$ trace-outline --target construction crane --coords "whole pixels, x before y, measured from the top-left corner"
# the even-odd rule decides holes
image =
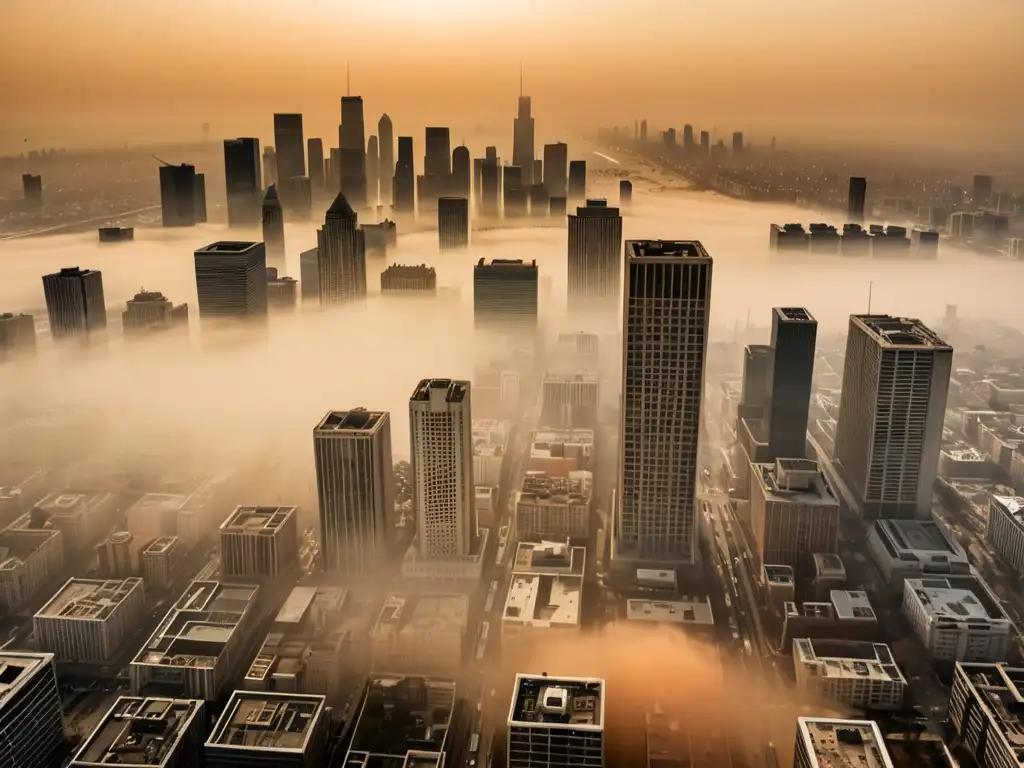
[[[154,154],[150,155],[160,163],[165,166],[169,167],[173,167],[173,164],[170,163],[161,159]]]

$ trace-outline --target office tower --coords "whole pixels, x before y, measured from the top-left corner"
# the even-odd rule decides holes
[[[676,145],[676,132],[674,128],[669,128],[662,133],[662,144],[668,149],[674,149]]]
[[[768,387],[769,406],[766,413],[765,426],[772,458],[804,458],[806,450],[806,439],[815,357],[817,322],[805,308],[774,308],[773,312]]]
[[[737,131],[732,134],[732,150],[734,154],[742,153],[744,146],[744,136],[742,132]]]
[[[91,334],[104,331],[107,325],[107,320],[101,271],[70,267],[42,277],[51,334],[54,340]]]
[[[619,507],[615,521],[613,556],[628,562],[634,559],[696,564],[695,488],[712,279],[712,259],[699,242],[627,241],[626,249],[622,336],[624,340],[619,481]]]
[[[126,308],[122,314],[123,333],[126,338],[135,337],[143,337],[154,331],[161,331],[176,328],[188,329],[188,304],[175,305],[160,292],[150,291],[141,291],[126,303]]]
[[[263,190],[261,169],[259,140],[255,138],[239,138],[224,141],[225,176],[227,195],[227,209],[229,226],[244,226],[256,224],[259,219],[260,196]]]
[[[200,318],[249,318],[265,316],[267,312],[266,289],[266,257],[264,244],[256,242],[219,241],[195,251],[194,262]]]
[[[514,121],[513,151],[512,164],[522,169],[522,181],[524,188],[533,184],[534,138],[534,119],[531,115],[531,97],[521,95],[518,100],[518,114]]]
[[[523,169],[513,165],[503,167],[503,185],[504,213],[506,217],[517,217],[524,216],[527,211],[527,195],[523,183]]]
[[[341,102],[342,123],[339,127],[339,149],[340,161],[339,176],[340,190],[354,208],[359,209],[365,207],[367,199],[366,161],[365,157],[366,143],[364,128],[363,106],[362,97],[344,96]]]
[[[631,204],[632,196],[632,185],[630,181],[626,179],[622,179],[619,184],[619,202],[621,208],[626,208]]]
[[[973,187],[972,202],[975,209],[979,210],[983,210],[987,209],[991,206],[994,188],[994,181],[992,175],[975,175],[973,178]]]
[[[308,168],[308,175],[312,187],[318,189],[325,187],[325,172],[323,142],[321,138],[309,138],[307,142]]]
[[[566,193],[568,162],[568,149],[567,144],[560,142],[552,144],[545,144],[543,155],[543,183],[551,197],[564,197]]]
[[[710,150],[710,133],[703,129],[700,133],[700,146],[701,154],[705,156],[709,154]]]
[[[275,148],[277,156],[277,171],[279,180],[289,179],[306,175],[304,149],[303,123],[301,114],[274,114],[274,132]]]
[[[162,165],[159,171],[163,227],[182,227],[193,226],[196,222],[196,175],[194,166],[183,164],[179,165]]]
[[[36,346],[35,322],[33,316],[26,314],[0,313],[0,357],[17,352],[34,350]]]
[[[415,209],[415,178],[413,137],[399,137],[397,143],[398,157],[394,171],[393,186],[394,211],[412,213]]]
[[[313,430],[314,450],[319,506],[320,540],[324,571],[349,576],[369,574],[386,559],[395,521],[394,502],[394,482],[389,413],[356,408],[350,411],[330,411]]]
[[[0,751],[0,759],[5,768],[44,768],[62,764],[63,736],[62,703],[52,654],[11,651],[0,651],[0,734],[4,735]]]
[[[546,428],[559,429],[597,429],[600,401],[599,394],[599,380],[596,372],[568,373],[550,372],[543,375],[541,395],[541,425]]]
[[[502,168],[497,157],[491,158],[485,157],[481,167],[481,213],[485,216],[498,216],[500,211],[500,205],[502,185]]]
[[[577,208],[577,213],[568,215],[568,307],[571,312],[596,307],[607,307],[609,312],[617,310],[620,293],[620,280],[622,241],[622,219],[617,208],[609,208],[604,200],[588,200],[586,206]]]
[[[302,301],[319,300],[319,249],[315,247],[300,253],[300,287]]]
[[[71,761],[69,768],[94,768],[105,765],[117,765],[130,767],[177,768],[202,765],[203,747],[206,730],[205,704],[202,700],[155,697],[119,696],[109,710],[99,720],[98,724],[82,742]]]
[[[32,626],[38,647],[53,654],[58,662],[87,662],[108,663],[114,659],[123,641],[133,634],[146,613],[143,580],[137,576],[122,579],[90,579],[70,578],[33,617]]]
[[[494,259],[488,264],[482,257],[474,268],[473,282],[474,290],[474,314],[475,326],[479,329],[506,331],[532,330],[536,327],[538,311],[538,271],[535,260],[528,263],[522,260]]]
[[[312,185],[308,176],[298,176],[297,177],[283,178],[276,183],[277,193],[283,204],[288,210],[290,215],[299,220],[304,220],[310,217],[312,210]]]
[[[443,560],[465,557],[473,554],[477,533],[474,508],[473,449],[471,415],[471,382],[446,379],[423,379],[417,385],[410,399],[411,474],[414,480],[413,496],[416,516],[419,553],[423,560]]]
[[[482,194],[483,166],[486,158],[474,158],[472,162],[472,170],[473,178],[472,182],[473,202],[475,207],[478,212],[482,213]]]
[[[266,271],[266,285],[268,310],[294,310],[298,304],[298,283],[293,277],[279,275],[278,269],[274,267],[268,267]]]
[[[284,270],[286,265],[283,212],[281,204],[278,198],[276,185],[269,185],[262,204],[262,219],[263,235],[266,252],[267,264],[278,269]]]
[[[343,193],[339,193],[326,214],[324,226],[318,230],[319,291],[321,305],[331,305],[366,297],[365,253],[359,249],[358,218]]]
[[[452,156],[450,142],[450,130],[446,127],[427,127],[425,133],[424,173],[418,180],[419,209],[422,210],[435,210],[438,198],[445,194],[450,184]]]
[[[206,192],[205,185],[205,174],[196,173],[194,177],[194,219],[195,223],[205,223],[207,219]]]
[[[257,581],[265,578],[286,577],[298,559],[299,549],[297,510],[296,506],[239,506],[224,520],[219,529],[220,570],[222,577],[228,580]]]
[[[367,205],[372,209],[376,209],[379,202],[380,161],[378,140],[375,135],[371,135],[367,141],[366,164],[367,192]]]
[[[597,678],[550,677],[546,673],[542,675],[517,674],[507,726],[507,744],[508,768],[533,768],[540,766],[555,768],[604,768],[605,682]]]
[[[645,144],[648,140],[648,124],[646,119],[642,119],[640,125],[640,142]]]
[[[858,223],[863,222],[865,213],[866,193],[866,179],[863,177],[850,177],[849,181],[848,202],[848,218],[850,222]]]
[[[22,177],[24,201],[26,209],[31,212],[38,212],[42,207],[42,186],[41,175],[23,174]]]
[[[468,247],[469,238],[469,207],[468,200],[464,197],[441,197],[438,202],[438,228],[440,249],[443,251]]]
[[[879,315],[854,315],[850,317],[839,415],[835,438],[835,460],[841,475],[861,506],[861,515],[868,519],[930,519],[951,370],[953,349],[918,320]]]
[[[567,196],[570,202],[584,199],[586,195],[586,161],[582,160],[574,160],[569,162],[568,187],[568,192]]]
[[[392,264],[381,273],[380,278],[381,292],[391,294],[418,295],[429,295],[436,294],[436,271],[434,267],[429,267],[425,265],[411,266]]]
[[[534,184],[529,189],[529,196],[530,212],[533,217],[547,217],[549,213],[549,197],[547,189],[543,184]]]
[[[379,167],[380,203],[386,206],[391,204],[395,171],[394,139],[393,126],[390,117],[385,113],[381,117],[378,123]]]
[[[266,146],[263,152],[263,181],[267,186],[277,183],[279,179],[277,164],[277,158],[274,146]]]
[[[533,185],[541,184],[543,177],[543,161],[538,158],[533,160],[533,168],[532,175]]]
[[[451,177],[449,187],[449,192],[452,196],[469,198],[471,191],[471,161],[469,149],[461,144],[452,151]]]
[[[683,142],[684,150],[691,151],[695,148],[694,131],[692,124],[685,124],[683,131]]]

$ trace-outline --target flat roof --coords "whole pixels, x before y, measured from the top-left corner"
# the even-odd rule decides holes
[[[155,539],[148,543],[142,551],[143,556],[151,555],[160,555],[166,553],[178,544],[179,540],[179,536],[163,536]]]
[[[450,403],[462,403],[466,398],[469,392],[470,382],[466,381],[458,381],[450,379],[422,379],[415,388],[410,401],[426,402],[430,401],[430,394],[432,390],[445,390],[445,400]]]
[[[844,678],[896,682],[906,685],[906,680],[896,664],[887,644],[860,641],[799,638],[793,641],[794,660],[797,665],[813,666],[817,668],[816,676],[826,678]]]
[[[911,349],[931,349],[952,351],[951,347],[918,319],[894,317],[889,315],[851,315],[851,323],[861,326],[878,344],[888,348]]]
[[[593,474],[588,470],[572,470],[563,476],[557,475],[553,476],[543,470],[526,470],[517,498],[517,502],[524,502],[536,505],[565,505],[570,504],[589,505],[592,499],[593,487]],[[563,458],[555,456],[551,458]]]
[[[997,599],[980,579],[974,575],[957,576],[931,577],[911,579],[906,579],[904,589],[911,589],[930,619],[947,619],[953,622],[970,621],[979,621],[993,623],[1011,623]]]
[[[304,754],[324,715],[326,698],[322,695],[270,692],[254,692],[235,690],[231,696],[205,745],[206,749],[225,750],[241,753],[252,751],[262,755],[270,753]]]
[[[990,504],[996,506],[1004,512],[1019,526],[1024,527],[1024,497],[1016,496],[993,495],[990,498]]]
[[[812,323],[817,324],[814,318],[806,308],[788,307],[777,307],[773,309],[773,314],[779,317],[780,320],[790,323]]]
[[[839,501],[828,480],[820,470],[817,462],[806,460],[787,460],[781,459],[772,463],[751,463],[755,477],[767,501],[774,502],[833,507],[838,511]]]
[[[0,571],[13,570],[17,568],[54,539],[63,535],[60,530],[52,527],[37,528],[27,527],[32,522],[28,513],[15,521],[7,528],[0,532]]]
[[[228,253],[231,254],[243,253],[264,245],[260,242],[238,241],[217,241],[195,251],[195,255],[220,254]]]
[[[89,491],[80,492],[72,491],[56,491],[50,493],[33,506],[53,517],[73,517],[86,514],[97,507],[113,499],[112,493]]]
[[[54,682],[56,686],[56,675],[53,665],[54,655],[49,653],[38,653],[7,651],[0,651],[0,712],[6,706],[10,699],[16,695],[24,685],[38,674],[46,674],[48,669],[54,677]]]
[[[877,620],[877,616],[871,604],[867,592],[860,590],[830,590],[829,597],[837,618],[847,620],[857,619],[873,621]]]
[[[894,768],[881,732],[876,722],[869,720],[852,720],[832,718],[815,718],[799,717],[797,723],[798,738],[803,744],[810,761],[810,768],[839,768],[846,765],[855,765],[873,768]]]
[[[363,432],[370,433],[377,432],[387,424],[389,416],[387,412],[381,411],[370,411],[363,408],[356,408],[348,411],[330,411],[315,428],[315,432],[321,433],[332,432]]]
[[[509,726],[542,727],[564,728],[570,730],[587,730],[602,731],[604,723],[605,681],[597,678],[560,677],[523,674],[517,674],[508,721]]]
[[[468,597],[463,594],[454,594],[433,593],[429,594],[393,593],[386,598],[371,632],[371,636],[397,635],[412,639],[431,632],[454,630],[464,632],[468,623]]]
[[[227,533],[249,535],[272,534],[282,529],[286,522],[296,514],[297,506],[254,506],[244,505],[236,507],[229,517],[221,524],[220,529],[221,533]]]
[[[146,514],[159,515],[178,512],[186,505],[190,497],[188,494],[170,493],[148,493],[143,496],[129,508],[126,514],[128,518]]]
[[[814,553],[813,558],[815,565],[816,573],[819,577],[834,578],[845,578],[847,572],[840,556],[832,553]]]
[[[627,254],[627,260],[673,260],[681,258],[711,262],[711,258],[702,244],[698,241],[631,240],[627,240],[625,244],[625,250]]]
[[[512,574],[501,621],[541,628],[552,627],[578,627],[580,623],[580,607],[583,582],[581,576],[534,574]]]
[[[942,454],[950,457],[953,461],[962,462],[983,463],[989,460],[987,456],[976,448],[970,445],[945,448],[941,449]]]
[[[793,585],[795,584],[793,567],[787,565],[769,564],[764,564],[763,569],[765,578],[768,583],[778,585]]]
[[[712,608],[707,597],[673,601],[662,601],[643,599],[627,599],[627,616],[628,620],[713,627],[714,623]]]
[[[942,525],[931,521],[901,520],[876,520],[873,524],[876,535],[891,558],[902,561],[955,562],[968,563],[967,554]]]
[[[200,700],[148,697],[122,696],[117,699],[75,754],[71,764],[72,768],[115,764],[124,768],[137,768],[143,766],[164,766],[176,758],[179,764],[197,756],[175,754],[183,737],[203,711],[204,702]],[[205,723],[201,722],[197,725],[201,731],[205,731]]]
[[[137,590],[141,593],[143,589],[142,578],[133,577],[124,579],[98,580],[70,578],[46,604],[35,614],[35,618],[50,619],[104,621],[108,619],[131,593]]]
[[[518,542],[513,563],[513,573],[526,575],[535,574],[562,574],[584,576],[586,548],[582,546],[570,546],[564,542],[543,541],[539,542]]]

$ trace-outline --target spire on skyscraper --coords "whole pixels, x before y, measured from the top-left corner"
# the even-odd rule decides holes
[[[339,191],[335,199],[327,212],[328,215],[335,214],[333,215],[348,216],[356,214],[343,193]]]

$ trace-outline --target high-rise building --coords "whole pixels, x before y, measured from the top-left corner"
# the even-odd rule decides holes
[[[184,304],[176,306],[160,292],[141,291],[128,301],[122,315],[123,330],[125,338],[142,338],[155,331],[163,331],[177,328],[188,330],[188,305]]]
[[[22,351],[33,351],[36,347],[35,321],[33,316],[26,314],[0,313],[0,357]]]
[[[522,260],[494,259],[488,264],[482,257],[474,268],[474,317],[476,328],[497,331],[514,331],[531,330],[536,327],[538,314],[538,272],[536,261],[526,262]]]
[[[130,577],[123,579],[69,579],[33,617],[33,632],[41,649],[54,654],[57,661],[64,662],[70,661],[107,663],[114,659],[124,640],[132,635],[145,614],[145,598],[142,578]]]
[[[344,96],[341,102],[342,123],[339,127],[339,149],[340,161],[339,176],[340,190],[355,208],[359,209],[365,207],[367,200],[366,161],[365,157],[366,147],[362,98],[358,96]]]
[[[259,691],[235,690],[228,700],[203,748],[203,765],[207,768],[284,768],[314,768],[329,764],[328,743],[330,732],[330,715],[324,695],[302,694],[291,691]]]
[[[641,143],[646,143],[648,140],[648,124],[646,119],[642,119],[640,125],[640,134],[639,138]]]
[[[531,216],[536,217],[547,217],[549,213],[550,197],[544,184],[535,184],[530,187],[528,192]],[[536,179],[538,174],[534,174]]]
[[[274,136],[277,159],[278,180],[290,179],[296,177],[306,176],[305,150],[302,114],[274,114]]]
[[[194,166],[185,164],[179,165],[161,165],[159,171],[163,227],[179,227],[194,226],[197,222],[197,191],[199,187]],[[203,185],[202,219],[205,220],[205,185]]]
[[[875,768],[893,768],[893,762],[878,724],[872,720],[860,720],[800,717],[797,721],[797,728],[793,762],[794,768],[832,768],[836,766],[869,765]],[[874,682],[864,681],[862,688],[874,687]]]
[[[378,123],[378,134],[380,166],[380,203],[386,206],[392,203],[393,187],[393,181],[395,173],[394,135],[392,122],[389,116],[385,113],[381,117]]]
[[[264,148],[263,157],[263,180],[267,186],[277,183],[279,179],[277,164],[277,158],[274,146],[268,146]]]
[[[864,221],[865,211],[867,182],[865,177],[850,177],[849,181],[848,200],[848,218],[850,222],[859,223]]]
[[[585,160],[574,160],[569,162],[568,183],[568,191],[567,196],[570,202],[582,200],[586,197],[587,179]]]
[[[473,158],[472,163],[472,199],[475,207],[478,212],[482,213],[482,195],[483,173],[483,165],[486,158]]]
[[[701,154],[705,156],[710,153],[710,133],[703,129],[700,133],[700,144]]]
[[[107,319],[101,271],[70,267],[42,277],[51,335],[55,341],[68,337],[87,336],[105,331],[107,324]]]
[[[632,198],[632,183],[627,179],[622,179],[619,184],[619,200],[621,208],[626,208],[631,204]]]
[[[443,560],[470,556],[474,550],[477,536],[474,507],[473,452],[470,382],[445,379],[423,379],[417,385],[410,399],[411,468],[414,485],[414,500],[420,558],[427,560]]]
[[[326,214],[324,226],[318,232],[320,305],[331,305],[365,297],[366,291],[365,253],[360,247],[357,215],[349,204],[344,194],[339,192]]]
[[[774,308],[773,313],[770,362],[767,382],[769,406],[765,415],[765,425],[772,458],[803,458],[806,451],[806,440],[815,354],[817,323],[807,310],[802,308]]]
[[[26,209],[30,212],[37,212],[41,210],[42,206],[42,184],[41,175],[23,174],[22,176],[23,192]]]
[[[599,380],[597,372],[573,373],[550,372],[545,374],[542,383],[542,396],[541,425],[547,428],[566,429],[597,429],[600,403]]]
[[[697,563],[695,507],[699,434],[710,307],[713,261],[700,242],[627,241],[622,334],[624,340],[618,506],[613,535],[613,556],[623,560],[666,561],[685,565]]]
[[[483,216],[498,216],[500,211],[500,205],[502,185],[502,167],[497,156],[493,158],[485,157],[481,165],[481,188],[480,192],[481,212]]]
[[[943,423],[951,373],[953,349],[918,320],[879,315],[855,315],[850,317],[839,414],[835,438],[835,461],[844,480],[857,499],[862,517],[869,519],[929,519],[943,433]]]
[[[0,757],[3,765],[12,768],[43,768],[62,763],[62,751],[64,746],[61,696],[52,654],[9,651],[0,651],[0,731],[4,736]]]
[[[224,141],[225,174],[227,194],[227,209],[229,226],[242,226],[255,225],[259,220],[260,196],[263,190],[261,169],[259,140],[255,138],[239,138]]]
[[[195,251],[194,262],[200,318],[263,318],[267,312],[266,287],[266,259],[264,243],[255,242],[219,241]]]
[[[973,185],[972,202],[975,208],[982,211],[991,207],[994,188],[994,178],[990,175],[975,175],[973,179]]]
[[[393,204],[396,212],[412,213],[415,209],[415,174],[413,137],[399,136],[397,143],[398,157],[394,171],[393,186]]]
[[[596,678],[549,677],[546,673],[542,675],[517,674],[507,726],[507,746],[508,768],[532,768],[543,765],[552,768],[605,768],[604,730],[605,726],[605,682]]]
[[[308,167],[308,175],[312,187],[318,189],[325,187],[325,175],[324,152],[322,139],[318,138],[308,138],[307,143]]]
[[[683,148],[688,152],[695,150],[694,130],[692,124],[686,124],[683,129]]]
[[[522,169],[522,182],[524,187],[528,187],[534,183],[533,174],[533,163],[535,154],[534,143],[534,119],[531,114],[531,97],[520,95],[518,102],[518,114],[514,121],[514,132],[512,164]]]
[[[446,193],[450,186],[452,154],[449,127],[426,127],[425,134],[424,174],[419,178],[419,210],[432,210],[436,208],[437,200]]]
[[[300,253],[300,285],[302,301],[319,300],[319,249],[315,247]]]
[[[194,179],[194,219],[195,223],[205,223],[207,219],[206,192],[205,183],[205,175],[200,173],[196,173]]]
[[[380,161],[378,140],[376,135],[371,135],[367,142],[366,162],[367,196],[367,205],[372,208],[376,208],[379,200]]]
[[[622,241],[622,219],[618,208],[608,207],[605,200],[588,200],[586,206],[578,207],[576,213],[568,215],[568,310],[575,311],[596,307],[617,308],[620,295],[620,280]]]
[[[319,506],[320,542],[323,553],[325,571],[349,576],[369,574],[385,559],[395,530],[394,490],[390,422],[389,413],[356,408],[350,411],[331,411],[314,429],[314,450]]]
[[[732,150],[734,154],[739,154],[743,152],[744,146],[744,133],[737,131],[732,134]]]
[[[266,251],[267,265],[284,271],[286,264],[283,211],[277,192],[276,185],[271,184],[267,189],[262,205],[262,217],[263,237]]]
[[[297,507],[292,506],[239,506],[222,522],[219,531],[220,568],[223,579],[249,581],[278,577],[286,578],[289,571],[297,561],[299,548]]]
[[[266,276],[267,284],[267,300],[268,310],[293,310],[297,307],[299,298],[298,289],[298,283],[293,277],[280,275],[278,269],[273,267],[268,267]]]
[[[437,291],[435,268],[424,265],[411,266],[396,264],[391,264],[380,274],[381,292],[385,294],[424,295],[435,295]]]
[[[471,178],[472,164],[469,150],[464,144],[454,148],[452,152],[451,178],[448,191],[452,196],[469,198],[471,193]]]
[[[527,197],[526,190],[523,184],[523,169],[514,165],[503,167],[502,181],[504,202],[504,213],[506,217],[520,217],[525,215],[527,211]]]
[[[438,228],[440,249],[443,251],[464,248],[468,246],[469,238],[469,203],[466,197],[443,197],[438,200]]]

